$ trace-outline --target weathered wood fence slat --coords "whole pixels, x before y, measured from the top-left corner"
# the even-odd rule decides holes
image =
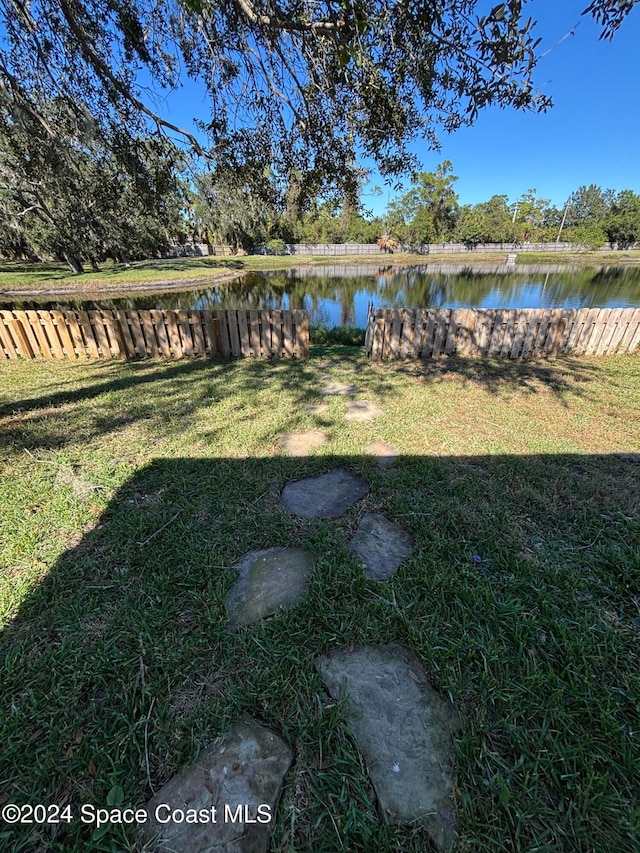
[[[640,349],[640,308],[614,309],[422,309],[410,310],[374,309],[370,306],[365,341],[366,353],[374,360],[401,358],[426,358],[444,355],[485,356],[528,359],[561,355],[608,355],[633,352]]]
[[[305,358],[309,356],[309,319],[306,311],[188,310],[46,311],[0,310],[0,359],[76,359],[81,358],[110,359],[206,357]]]

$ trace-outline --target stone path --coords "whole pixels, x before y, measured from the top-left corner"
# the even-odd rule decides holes
[[[360,559],[364,565],[367,578],[380,581],[389,579],[397,569],[411,554],[415,541],[413,537],[396,524],[390,521],[380,514],[374,513],[367,513],[362,517],[359,527],[350,544],[350,548]]]
[[[232,630],[253,623],[282,609],[295,605],[306,593],[308,582],[317,558],[310,551],[294,548],[271,548],[252,552],[246,555],[243,561],[235,567],[240,575],[227,596],[228,627]]]
[[[320,430],[311,430],[306,432],[282,435],[279,439],[279,446],[290,456],[298,457],[307,456],[310,450],[323,445],[328,441],[327,434]]]
[[[389,820],[399,824],[419,822],[423,824],[440,850],[451,850],[456,839],[452,791],[452,736],[456,729],[456,715],[450,703],[432,689],[418,659],[402,647],[394,645],[387,646],[366,646],[354,649],[340,649],[316,660],[316,666],[331,696],[336,700],[345,699],[345,718],[365,761],[381,807]]]
[[[347,402],[347,410],[345,416],[345,420],[350,421],[366,422],[375,419],[383,414],[383,410],[376,405],[366,400],[355,400]]]
[[[357,391],[356,386],[341,382],[331,382],[321,389],[320,394],[323,396],[328,396],[339,395],[341,396],[353,394]]]
[[[148,842],[154,842],[153,851],[172,853],[266,853],[282,783],[293,759],[292,750],[280,737],[248,716],[244,716],[232,730],[201,752],[193,765],[182,773],[172,778],[147,804],[146,809],[149,818],[143,826],[143,834]],[[207,822],[187,822],[190,815],[202,816],[202,810],[212,818]],[[167,820],[175,808],[181,811],[184,819]]]
[[[365,452],[376,457],[377,457],[377,465],[383,468],[393,464],[398,455],[397,450],[391,445],[378,441],[374,441],[365,448]]]
[[[452,791],[452,738],[456,728],[456,713],[449,702],[433,690],[419,660],[402,646],[393,645],[338,649],[316,659],[315,666],[332,698],[344,701],[344,718],[364,759],[383,813],[392,823],[422,824],[441,851],[451,850],[456,838]],[[154,850],[179,853],[266,853],[282,783],[293,759],[292,749],[279,736],[245,715],[230,732],[201,753],[193,766],[171,780],[146,806],[151,819],[144,827],[146,840],[156,837]],[[273,547],[249,552],[235,568],[239,574],[227,597],[228,631],[234,632],[297,604],[305,594],[318,557],[300,548]],[[320,475],[284,484],[280,506],[293,515],[304,518],[336,519],[369,493],[370,485],[361,477],[341,467]],[[380,513],[364,513],[348,546],[362,563],[367,579],[386,582],[413,552],[414,537]],[[320,429],[280,436],[279,445],[289,456],[304,456],[328,440]],[[348,400],[345,420],[366,422],[383,414],[379,407],[366,400]],[[161,803],[180,810],[204,810],[217,817],[216,821],[191,823],[154,812]],[[398,453],[392,446],[376,440],[366,448],[382,468],[392,463]],[[320,391],[322,396],[355,394],[355,386],[332,381]],[[325,404],[307,404],[307,412],[320,417],[326,409]]]
[[[295,515],[307,518],[317,517],[326,519],[339,517],[352,505],[368,493],[369,486],[364,479],[341,468],[337,468],[318,477],[305,479],[286,484],[281,497],[281,503],[284,508]]]

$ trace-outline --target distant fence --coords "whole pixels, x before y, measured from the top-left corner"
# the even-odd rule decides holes
[[[559,243],[483,243],[475,244],[453,243],[439,243],[397,246],[394,253],[407,252],[422,254],[451,254],[498,253],[555,252],[559,253],[581,251],[585,248],[569,242]],[[393,253],[388,253],[376,244],[284,244],[284,255],[309,255],[332,256],[357,255],[381,255],[392,257]],[[262,255],[277,254],[269,246],[262,244],[255,246],[252,253]],[[613,247],[607,244],[599,249],[603,251],[611,251]]]
[[[374,310],[370,307],[365,342],[367,353],[373,360],[401,358],[428,358],[442,355],[483,356],[526,359],[562,355],[606,355],[635,352],[640,346],[640,308],[618,309],[511,309],[498,310],[456,309]]]
[[[306,358],[309,353],[309,319],[306,311],[210,310],[43,311],[15,311],[1,310],[0,315],[0,357],[7,359],[27,358],[64,359],[90,358],[94,359],[163,357],[172,358],[203,356],[207,357]]]

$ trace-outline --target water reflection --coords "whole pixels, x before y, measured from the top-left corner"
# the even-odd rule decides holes
[[[397,268],[390,264],[374,268],[370,266],[324,266],[261,273],[251,272],[221,284],[161,293],[141,293],[96,300],[10,301],[13,308],[146,309],[216,309],[220,308],[269,309],[307,309],[312,324],[326,326],[346,325],[365,326],[368,302],[382,308],[450,307],[505,308],[564,307],[569,308],[598,307],[640,307],[640,269],[616,267],[587,268],[562,266],[476,267],[429,265]]]

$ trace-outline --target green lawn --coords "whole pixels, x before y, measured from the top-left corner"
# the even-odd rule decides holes
[[[469,252],[461,255],[421,255],[402,253],[389,255],[313,256],[243,256],[190,258],[138,261],[128,267],[107,262],[101,265],[100,273],[88,270],[79,275],[72,274],[66,264],[58,263],[29,264],[0,261],[0,293],[47,291],[85,293],[126,291],[143,286],[154,286],[159,289],[179,283],[200,282],[236,275],[244,271],[257,271],[315,265],[369,265],[450,264],[493,265],[505,263],[506,252],[499,252],[494,254]],[[599,265],[637,265],[640,261],[640,251],[624,252],[518,253],[518,264],[536,263]]]
[[[444,359],[427,365],[369,364],[358,350],[313,348],[308,362],[46,363],[0,363],[0,666],[0,802],[106,805],[108,797],[138,807],[245,711],[284,735],[296,751],[277,814],[271,851],[427,852],[433,849],[421,828],[381,824],[363,762],[312,665],[315,656],[337,646],[398,641],[417,653],[435,686],[459,708],[462,726],[455,744],[455,796],[462,852],[524,851],[630,853],[640,846],[640,359],[630,356],[523,364]],[[292,543],[319,554],[308,595],[298,607],[230,636],[225,630],[225,598],[235,576],[232,566],[249,550]],[[284,482],[329,470],[339,464],[368,479],[372,490],[362,502],[335,521],[294,519],[278,507]],[[392,581],[368,582],[346,545],[365,510],[381,511],[413,534],[417,547]],[[76,820],[69,826],[16,830],[0,824],[1,851],[119,851],[137,850],[132,833],[114,827],[100,837]],[[371,423],[347,423],[344,398],[329,398],[325,411],[315,418],[304,409],[325,383],[349,380],[386,414]],[[330,441],[306,459],[289,459],[278,450],[278,435],[313,428],[325,429]],[[401,454],[393,467],[380,471],[364,449],[373,439],[392,443]]]

